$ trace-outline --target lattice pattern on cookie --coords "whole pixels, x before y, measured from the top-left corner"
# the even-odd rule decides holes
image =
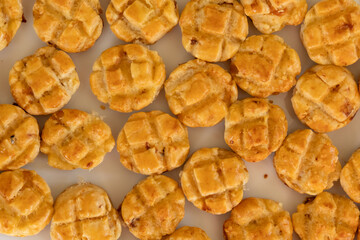
[[[231,217],[224,224],[224,232],[226,240],[239,240],[237,239],[249,240],[268,239],[275,240],[292,239],[293,229],[290,214],[282,208],[282,204],[268,199],[252,198],[248,198],[241,201],[241,203],[234,208],[231,213]]]
[[[120,39],[127,42],[132,42],[136,40],[139,40],[147,44],[153,44],[168,32],[178,23],[179,15],[177,5],[174,0],[164,0],[160,1],[152,0],[149,1],[145,0],[112,0],[109,5],[106,12],[106,17],[114,34]]]
[[[0,3],[0,50],[4,49],[10,42],[16,33],[20,26],[22,21],[23,9],[21,2],[21,0],[1,0]]]
[[[239,156],[234,153],[224,149],[214,148],[203,148],[194,153],[185,165],[181,175],[181,185],[187,199],[191,202],[198,208],[213,214],[222,214],[228,212],[242,200],[243,194],[243,187],[248,180],[248,172],[244,163]]]
[[[51,195],[50,189],[44,180],[34,171],[20,169],[12,171],[7,171],[0,174],[0,233],[12,236],[16,236],[20,237],[34,235],[41,231],[50,221],[53,213],[53,199]]]
[[[37,0],[33,8],[34,24],[35,31],[41,40],[50,44],[54,45],[67,52],[79,52],[84,51],[91,47],[102,33],[103,23],[99,15],[102,12],[99,0]]]
[[[301,37],[309,56],[312,60],[319,64],[334,64],[340,66],[346,66],[354,63],[359,59],[360,45],[360,6],[353,0],[322,0],[313,6],[306,15],[301,31]]]
[[[350,198],[354,201],[358,203],[360,202],[360,188],[359,190],[360,182],[360,151],[358,148],[352,155],[349,160],[346,164],[341,171],[340,180],[341,185],[344,190]]]
[[[60,194],[55,203],[55,210],[51,225],[51,240],[58,240],[89,239],[95,239],[114,240],[118,239],[121,233],[121,227],[117,212],[113,207],[107,194],[104,190],[99,187],[89,183],[75,185],[70,187]]]
[[[104,51],[96,61],[93,66],[93,71],[90,77],[90,83],[93,92],[101,102],[109,103],[111,109],[122,112],[129,112],[143,108],[151,103],[159,93],[165,79],[165,67],[163,61],[157,53],[137,44],[130,44],[128,45],[121,45],[110,48]]]
[[[228,114],[225,119],[225,132],[224,137],[226,142],[230,147],[234,151],[238,154],[245,160],[251,162],[255,162],[263,160],[279,148],[287,133],[287,121],[283,110],[278,106],[271,103],[266,99],[256,98],[249,98],[236,102],[230,106]]]
[[[350,200],[344,197],[334,194],[326,192],[322,192],[313,199],[309,199],[306,203],[298,205],[297,212],[292,215],[292,218],[295,232],[299,235],[301,239],[312,240],[339,239],[354,239],[359,220],[359,211],[356,205]]]
[[[193,239],[200,240],[211,240],[207,235],[204,230],[200,229],[201,228],[185,226],[178,229],[173,233],[169,236],[164,239],[165,240],[189,240]]]
[[[247,19],[244,13],[243,8],[239,2],[235,0],[192,0],[187,3],[181,15],[179,23],[182,31],[182,42],[185,49],[197,58],[210,62],[225,61],[231,58],[237,51],[241,42],[244,40],[248,33],[248,26]]]
[[[64,109],[52,115],[47,121],[42,132],[41,152],[42,152],[48,155],[48,162],[50,166],[62,169],[69,170],[77,168],[90,169],[94,168],[102,162],[105,154],[111,151],[115,144],[114,139],[112,136],[110,127],[98,117],[79,110],[68,109]]]
[[[351,121],[359,108],[360,104],[360,98],[357,86],[351,73],[345,68],[332,65],[317,65],[309,70],[301,76],[296,85],[292,99],[291,99],[294,110],[299,119],[315,131],[320,132],[329,132],[345,126]]]

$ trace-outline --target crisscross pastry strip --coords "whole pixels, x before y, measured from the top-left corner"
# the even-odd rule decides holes
[[[0,3],[0,50],[4,49],[10,42],[13,38],[20,26],[23,19],[22,20],[23,13],[23,9],[21,0],[1,0]]]

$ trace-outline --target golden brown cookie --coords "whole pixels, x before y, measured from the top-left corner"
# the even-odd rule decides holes
[[[5,170],[12,170],[17,169],[33,161],[39,152],[40,144],[39,127],[36,119],[30,115],[26,113],[20,108],[16,106],[5,104],[0,104],[0,171]]]
[[[225,119],[225,132],[224,137],[228,146],[245,160],[251,162],[256,162],[266,159],[270,154],[278,149],[285,138],[287,134],[287,126],[288,126],[285,114],[279,106],[272,104],[270,100],[259,98],[248,98],[237,102],[236,102],[230,106],[229,111]]]
[[[165,92],[168,103],[171,110],[184,124],[190,127],[210,127],[220,122],[225,116],[231,103],[237,100],[238,94],[237,88],[229,73],[219,66],[215,64],[211,64],[201,60],[195,59],[179,66],[171,73],[165,84]]]
[[[121,231],[121,227],[119,217],[117,212],[114,208],[106,192],[101,188],[90,183],[81,183],[69,187],[57,197],[54,207],[54,214],[51,225],[50,234],[52,240],[73,240],[77,239],[112,240],[116,240],[120,237]]]
[[[228,150],[217,148],[202,148],[193,154],[186,163],[180,175],[182,188],[187,199],[191,202],[198,208],[213,214],[223,214],[229,211],[241,201],[243,196],[243,189],[249,178],[248,172],[242,159],[236,154]]]
[[[194,227],[185,226],[178,229],[172,234],[164,239],[165,240],[211,240],[207,235],[205,231],[199,228],[195,227]]]
[[[358,88],[353,76],[346,68],[330,65],[317,65],[306,71],[299,79],[294,90],[293,96],[291,100],[295,112],[299,120],[317,132],[328,132],[336,130],[345,126],[352,120],[360,106],[360,98]]]
[[[99,15],[102,12],[99,0],[36,0],[33,10],[34,23],[33,25],[36,33],[41,40],[47,43],[55,46],[67,52],[81,52],[91,48],[101,34],[103,26],[103,22]]]
[[[342,187],[349,197],[354,201],[358,203],[360,203],[360,187],[359,189],[360,183],[360,149],[357,149],[352,155],[349,160],[346,164],[341,171],[340,178],[340,182]]]
[[[341,166],[338,157],[338,150],[332,143],[329,137],[325,134],[315,133],[309,129],[298,130],[287,136],[282,145],[276,153],[273,161],[276,172],[280,179],[289,187],[300,193],[305,193],[311,195],[316,195],[320,193],[325,189],[329,189],[333,186],[333,182],[338,180],[340,176]]]
[[[11,92],[15,100],[24,110],[33,115],[44,115],[53,113],[60,109],[70,101],[71,96],[75,93],[79,86],[80,82],[73,62],[69,55],[62,51],[57,50],[53,47],[44,47],[37,50],[34,55],[26,57],[15,63],[9,74],[9,81]]]
[[[97,116],[79,110],[71,109],[64,109],[55,113],[46,121],[42,132],[41,151],[43,153],[48,155],[48,164],[53,167],[65,170],[71,170],[76,168],[91,169],[95,167],[101,163],[106,153],[110,152],[114,148],[115,142],[110,127]]]
[[[315,197],[308,199],[305,203],[298,205],[297,212],[292,215],[292,218],[294,230],[299,236],[301,240],[350,240],[354,239],[359,220],[359,210],[353,202],[347,198],[334,194],[326,192],[323,192]]]
[[[292,238],[293,228],[289,212],[284,210],[281,203],[269,199],[251,198],[245,199],[231,211],[231,217],[225,221],[223,228],[224,230],[225,239],[230,240],[279,240],[291,240]]]
[[[283,0],[271,1],[249,0],[241,0],[246,15],[251,18],[254,25],[261,33],[269,34],[280,30],[287,25],[299,25],[303,20],[307,11],[307,5],[306,0]]]
[[[355,0],[322,0],[314,5],[308,12],[301,27],[301,38],[310,58],[315,62],[319,64],[334,64],[340,66],[344,66],[351,65],[359,59],[360,43],[360,7]]]
[[[0,233],[5,235],[21,237],[35,235],[45,228],[49,223],[53,214],[53,199],[49,187],[45,181],[34,171],[20,169],[16,170],[3,172],[0,175]]]
[[[120,160],[123,165],[130,170],[139,173],[148,175],[157,174],[174,169],[182,165],[185,161],[190,148],[187,129],[180,121],[173,117],[160,111],[153,111],[151,112],[139,112],[131,115],[119,134],[117,142],[117,149],[120,154]]]
[[[20,26],[23,19],[23,13],[22,0],[0,0],[0,50],[4,49],[11,41],[15,35]]]
[[[106,17],[114,34],[120,39],[126,42],[132,42],[136,40],[140,40],[146,44],[153,44],[161,38],[177,24],[179,19],[179,14],[177,5],[175,0],[152,1],[140,0],[111,0],[106,11]]]
[[[183,11],[182,11],[179,23],[182,33],[182,43],[186,51],[190,53],[197,58],[210,62],[225,61],[233,57],[239,48],[240,44],[246,37],[248,33],[248,27],[247,18],[244,13],[242,5],[236,0],[191,0],[186,5]]]
[[[267,97],[270,95],[288,91],[296,84],[296,77],[301,71],[301,66],[300,59],[296,51],[288,46],[281,37],[274,35],[260,35],[247,38],[240,46],[239,50],[231,60],[230,72],[239,87],[251,95],[257,97]]]
[[[93,92],[102,103],[109,103],[111,109],[122,112],[130,112],[135,110],[139,110],[151,104],[160,91],[164,82],[166,76],[165,71],[165,66],[161,58],[157,52],[149,50],[143,46],[136,44],[130,44],[126,45],[121,45],[110,48],[104,51],[96,61],[93,66],[93,71],[90,77],[90,84]]]
[[[121,214],[124,222],[134,236],[143,240],[151,240],[160,239],[164,236],[174,232],[178,224],[184,216],[184,212],[185,198],[181,189],[176,181],[168,177],[161,175],[152,175],[138,183],[126,196],[121,206]]]

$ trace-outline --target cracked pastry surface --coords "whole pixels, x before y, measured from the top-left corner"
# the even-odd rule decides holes
[[[341,171],[340,180],[341,185],[344,190],[350,198],[354,201],[358,203],[360,202],[360,191],[359,187],[360,183],[359,173],[360,167],[360,151],[358,148],[351,156],[350,158],[346,164]]]
[[[169,236],[164,238],[166,239],[163,240],[194,240],[192,239],[201,240],[211,240],[207,235],[204,230],[200,229],[201,228],[185,226],[178,229],[173,233]]]
[[[23,13],[22,0],[1,0],[0,3],[0,51],[6,47],[11,41],[15,35],[21,24],[23,20],[22,15],[23,17]]]

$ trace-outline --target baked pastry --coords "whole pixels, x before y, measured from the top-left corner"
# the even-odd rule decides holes
[[[160,111],[153,111],[151,112],[139,112],[131,115],[119,134],[117,142],[117,149],[120,154],[120,160],[123,165],[130,170],[139,173],[148,175],[157,174],[174,169],[182,165],[185,161],[190,148],[187,129],[180,121],[173,117]]]
[[[269,199],[253,198],[245,199],[231,211],[231,217],[225,221],[223,228],[224,230],[225,239],[230,240],[258,240],[262,239],[273,240],[292,240],[293,228],[289,212],[284,210],[281,203]]]
[[[21,60],[16,62],[9,73],[9,81],[11,92],[18,105],[32,115],[44,115],[53,113],[60,109],[69,102],[71,96],[75,93],[79,86],[80,82],[73,62],[69,55],[62,51],[57,50],[53,47],[44,47],[37,50],[34,55],[26,57]]]
[[[276,153],[273,160],[274,166],[278,176],[287,186],[300,193],[305,193],[311,195],[316,195],[320,193],[325,189],[329,189],[333,186],[333,182],[338,180],[340,176],[341,166],[338,157],[338,151],[326,134],[315,133],[309,129],[302,130],[298,130],[287,136],[282,145]]]
[[[299,79],[296,85],[291,101],[295,112],[299,120],[317,132],[328,132],[336,130],[345,126],[352,120],[360,106],[360,101],[359,90],[352,74],[345,68],[332,65],[317,65],[306,71]]]
[[[143,240],[151,240],[160,239],[164,236],[173,233],[177,226],[184,216],[184,212],[185,198],[181,189],[176,181],[168,177],[161,175],[152,175],[141,181],[127,194],[122,203],[120,211],[125,224],[126,224],[132,234],[136,237]]]
[[[204,211],[214,214],[223,214],[229,211],[241,201],[243,196],[243,189],[248,180],[249,175],[243,160],[236,154],[228,150],[217,148],[202,148],[193,154],[186,163],[180,175],[181,179],[181,185],[185,195],[189,201],[193,203],[196,207]]]
[[[230,72],[239,87],[254,97],[267,97],[272,94],[276,94],[288,91],[296,84],[296,77],[301,71],[301,64],[300,59],[296,51],[288,46],[281,37],[274,35],[260,35],[247,38],[240,46],[239,50],[231,60]]]
[[[280,30],[287,25],[299,25],[303,20],[307,11],[308,6],[306,0],[291,0],[269,1],[247,0],[240,0],[244,8],[245,14],[252,19],[254,25],[261,33],[269,34]]]
[[[177,24],[179,19],[179,12],[175,0],[154,1],[138,0],[111,0],[106,11],[106,17],[112,31],[118,38],[126,42],[132,42],[136,40],[139,40],[146,44],[153,44],[161,38]]]
[[[219,66],[215,64],[211,64],[201,60],[195,59],[179,66],[171,73],[165,84],[165,93],[170,108],[173,113],[179,117],[179,120],[189,127],[207,127],[212,126],[220,122],[225,116],[231,103],[237,100],[238,94],[237,88],[229,73]]]
[[[12,236],[22,237],[34,235],[38,233],[46,227],[49,223],[53,214],[53,199],[48,184],[34,171],[18,169],[17,170],[1,172],[0,177],[0,234]]]
[[[360,168],[360,149],[357,149],[351,156],[349,160],[346,164],[341,171],[340,178],[340,182],[342,187],[349,197],[354,201],[358,203],[360,203],[360,180],[359,176],[360,176],[359,172]]]
[[[45,123],[41,137],[41,152],[48,155],[48,164],[53,167],[65,170],[71,170],[76,168],[91,169],[100,164],[103,160],[105,154],[113,149],[115,142],[109,126],[98,117],[79,110],[71,109],[63,109],[53,114]]]
[[[323,192],[315,197],[308,199],[305,203],[298,205],[297,212],[292,215],[292,218],[294,230],[302,240],[341,240],[354,239],[359,220],[359,210],[355,204],[350,200],[344,197],[334,194],[326,192]]]
[[[165,240],[211,240],[207,235],[204,230],[200,229],[201,228],[185,226],[178,229],[172,234],[164,239]]]
[[[55,46],[67,52],[81,52],[90,48],[100,36],[103,28],[103,22],[100,16],[101,12],[102,12],[99,0],[36,0],[33,9],[33,13],[34,21],[33,25],[36,33],[41,40],[47,43]]]
[[[0,21],[1,25],[0,30],[0,50],[4,49],[8,45],[15,35],[20,26],[23,19],[23,17],[22,19],[23,13],[22,0],[1,0],[0,3]]]
[[[345,66],[353,64],[359,59],[360,39],[360,6],[353,0],[322,0],[315,4],[308,12],[301,27],[300,36],[310,58],[315,62],[319,64],[334,64],[340,66]]]
[[[287,134],[287,128],[288,126],[285,114],[279,106],[272,104],[272,102],[266,99],[258,98],[248,98],[236,102],[230,106],[229,111],[225,119],[225,128],[224,139],[228,146],[245,160],[251,162],[257,162],[266,159],[270,154],[278,149],[285,138]]]
[[[136,44],[130,44],[126,45],[121,45],[110,48],[104,51],[96,61],[93,66],[93,71],[90,77],[90,84],[93,92],[102,103],[109,103],[111,109],[122,112],[129,112],[142,109],[148,105],[153,101],[160,91],[164,82],[166,76],[165,71],[165,66],[161,58],[157,52],[149,50],[143,46]]]
[[[52,240],[92,239],[97,240],[103,239],[110,240],[116,240],[120,237],[121,231],[121,227],[119,217],[117,212],[112,205],[107,193],[101,188],[90,183],[81,183],[69,187],[57,197],[54,207],[54,215],[52,219],[50,233]]]
[[[244,13],[242,5],[236,0],[191,0],[186,5],[183,11],[182,11],[179,23],[182,33],[182,43],[186,51],[190,53],[197,58],[210,62],[226,61],[235,55],[241,43],[246,37],[248,33],[248,27],[247,18]]]

